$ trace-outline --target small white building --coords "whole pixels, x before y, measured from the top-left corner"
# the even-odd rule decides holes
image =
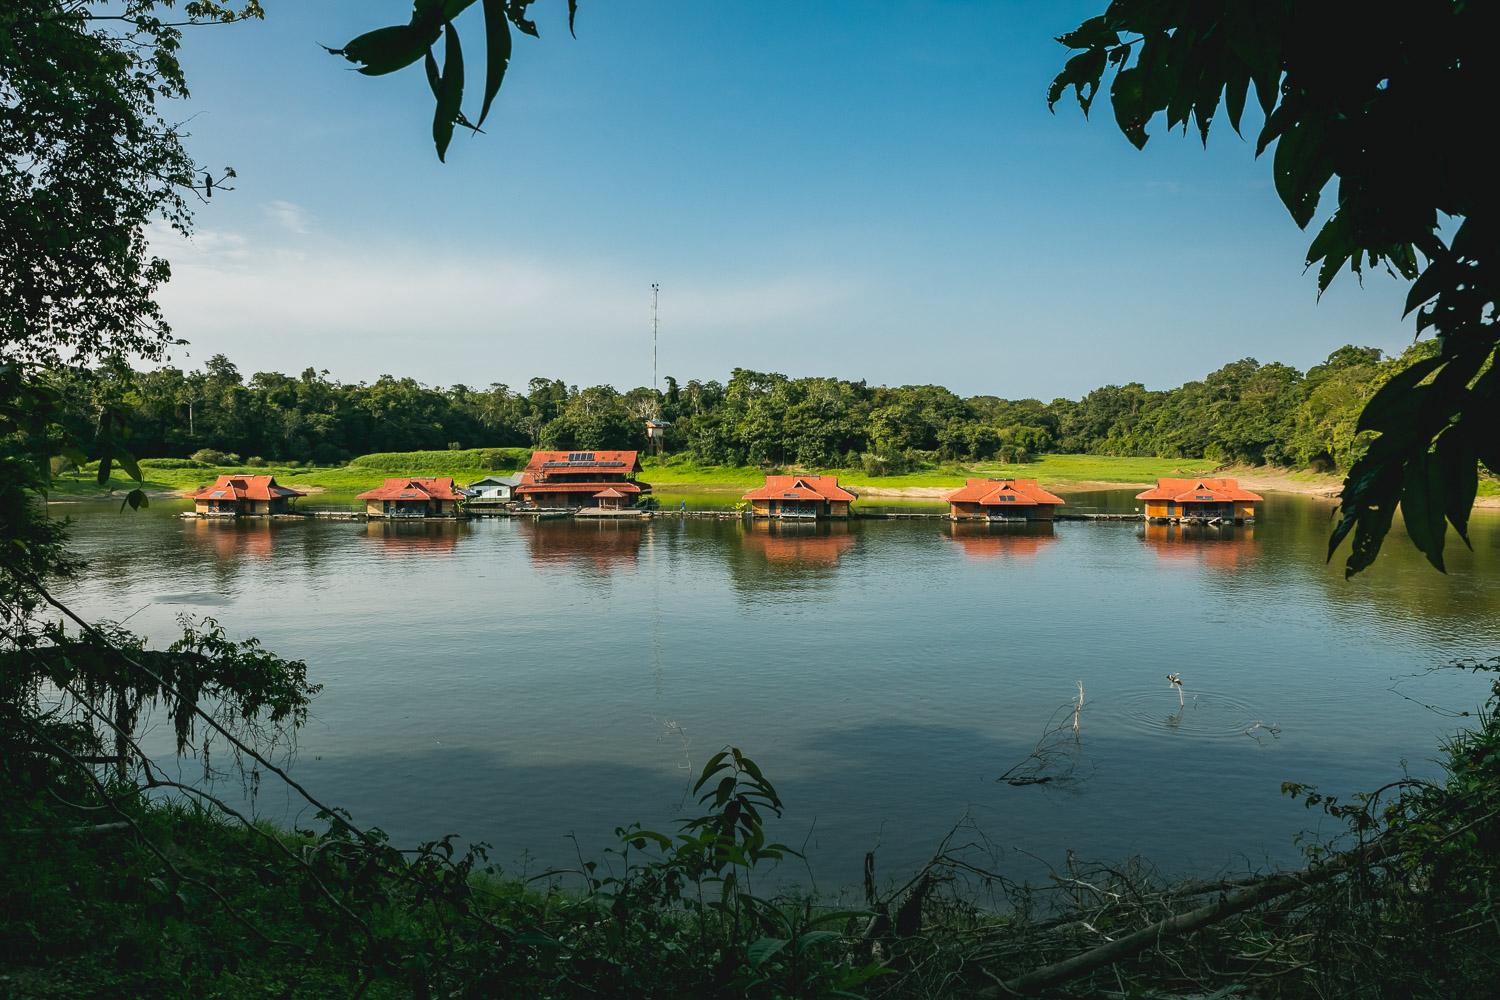
[[[466,486],[464,490],[471,500],[482,500],[508,502],[512,499],[512,491],[520,481],[520,475],[487,476]]]

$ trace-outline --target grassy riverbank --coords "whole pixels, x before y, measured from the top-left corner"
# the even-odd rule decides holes
[[[1201,459],[1164,459],[1151,457],[1048,454],[1028,463],[957,463],[895,475],[872,475],[861,469],[775,469],[837,475],[843,483],[872,496],[930,498],[959,487],[968,477],[1035,478],[1046,486],[1067,489],[1145,486],[1159,478],[1214,474],[1236,476],[1249,489],[1334,496],[1343,482],[1337,475],[1267,466],[1220,469],[1212,461]],[[361,456],[340,467],[324,467],[272,463],[261,467],[209,466],[178,459],[147,459],[140,462],[147,492],[162,497],[193,489],[227,473],[271,473],[280,483],[311,492],[347,497],[378,486],[386,476],[451,476],[462,485],[489,474],[513,472],[525,466],[530,449],[506,448],[384,453]],[[679,456],[644,459],[642,478],[668,493],[738,491],[759,485],[768,470],[749,466],[705,466]],[[105,496],[91,468],[61,474],[54,483],[53,500]],[[1500,506],[1500,483],[1488,478],[1480,480],[1480,505]],[[135,483],[118,473],[110,480],[109,491],[128,491]]]

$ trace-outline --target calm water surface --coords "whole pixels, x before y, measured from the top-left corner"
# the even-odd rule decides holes
[[[1500,516],[1477,513],[1473,553],[1454,552],[1448,576],[1431,571],[1397,528],[1374,571],[1351,583],[1322,561],[1330,503],[1275,495],[1255,527],[1191,534],[1132,523],[1061,523],[1049,531],[957,526],[940,521],[872,521],[816,526],[659,518],[649,523],[495,520],[437,524],[180,520],[174,502],[132,516],[111,506],[55,505],[92,569],[70,596],[80,610],[167,640],[178,614],[213,615],[235,636],[255,635],[281,654],[305,659],[324,690],[300,739],[293,770],[318,793],[405,842],[453,831],[492,843],[505,866],[537,869],[575,859],[570,833],[592,854],[629,820],[659,826],[682,814],[689,776],[726,743],[749,751],[779,785],[789,810],[782,838],[807,847],[820,886],[856,884],[864,852],[878,845],[882,873],[893,876],[921,861],[965,813],[1009,853],[1009,871],[1030,878],[1070,850],[1098,860],[1143,853],[1171,872],[1199,873],[1297,860],[1293,836],[1319,819],[1278,792],[1282,780],[1314,782],[1339,795],[1385,783],[1402,769],[1431,774],[1438,740],[1456,724],[1417,703],[1472,709],[1485,688],[1482,679],[1452,672],[1416,676],[1455,657],[1500,653]],[[1049,784],[1015,787],[996,779],[1027,756],[1081,680],[1087,693],[1079,739]],[[1132,491],[1071,495],[1080,508],[1132,509]],[[261,792],[256,808],[282,822],[300,816],[283,793]],[[1166,673],[1181,672],[1188,704],[1181,712]]]

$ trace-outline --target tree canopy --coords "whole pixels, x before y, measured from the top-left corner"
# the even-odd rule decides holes
[[[1118,0],[1058,40],[1074,52],[1048,90],[1052,106],[1071,88],[1086,116],[1108,80],[1108,100],[1120,129],[1137,148],[1145,147],[1153,121],[1196,131],[1205,144],[1221,108],[1230,127],[1241,133],[1252,88],[1263,119],[1255,141],[1255,156],[1273,148],[1272,169],[1277,194],[1299,228],[1323,218],[1306,256],[1324,290],[1340,272],[1380,267],[1413,282],[1406,303],[1418,336],[1430,333],[1437,348],[1368,400],[1353,430],[1373,433],[1373,443],[1348,471],[1329,554],[1353,532],[1350,576],[1372,563],[1400,505],[1408,536],[1440,570],[1448,522],[1465,542],[1480,462],[1500,468],[1500,375],[1494,363],[1500,328],[1496,326],[1497,248],[1500,236],[1485,130],[1471,103],[1500,84],[1500,66],[1487,50],[1498,23],[1496,6],[1452,0],[1413,0],[1374,15],[1369,6],[1350,2],[1300,3],[1289,0]],[[1318,213],[1330,188],[1335,196],[1331,212]]]

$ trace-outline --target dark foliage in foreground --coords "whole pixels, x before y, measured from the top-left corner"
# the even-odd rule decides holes
[[[1437,783],[1406,779],[1344,803],[1291,783],[1287,791],[1347,826],[1340,842],[1308,846],[1309,866],[1301,871],[1212,882],[1165,882],[1147,864],[1072,865],[1040,889],[1010,884],[976,846],[945,842],[931,863],[897,890],[870,894],[863,910],[833,909],[804,898],[764,895],[765,865],[793,853],[765,838],[765,820],[783,809],[774,788],[749,758],[729,749],[710,760],[695,786],[704,812],[669,835],[627,826],[618,830],[619,847],[599,862],[525,882],[507,880],[485,866],[482,846],[460,851],[450,837],[403,852],[335,812],[321,816],[321,832],[288,833],[238,822],[210,802],[148,801],[136,785],[92,779],[59,748],[26,747],[0,758],[2,893],[15,902],[0,915],[0,972],[8,995],[27,997],[142,995],[193,997],[271,995],[614,997],[999,997],[1036,991],[1069,996],[1446,997],[1487,995],[1500,967],[1493,941],[1500,908],[1500,686],[1499,680],[1475,725],[1444,746],[1445,778]],[[1500,672],[1500,660],[1468,667]]]

